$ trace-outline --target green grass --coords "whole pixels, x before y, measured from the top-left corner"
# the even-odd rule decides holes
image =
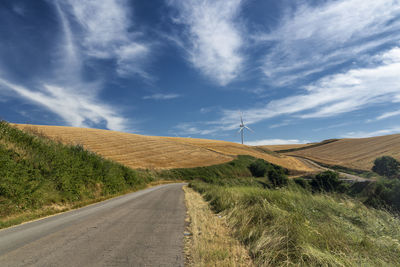
[[[251,177],[252,175],[249,169],[250,164],[256,161],[257,159],[251,156],[239,155],[236,159],[230,162],[211,166],[204,167],[188,168],[181,168],[169,170],[162,171],[157,174],[157,176],[163,179],[171,179],[190,180],[197,179],[210,180],[229,179],[233,179],[242,177]],[[274,164],[266,163],[272,168],[276,168],[281,169],[286,172],[288,171]]]
[[[252,257],[257,266],[285,266],[289,265],[312,266],[400,266],[400,220],[388,212],[367,207],[359,201],[339,195],[313,194],[292,184],[288,187],[277,189],[266,189],[253,185],[219,185],[207,183],[200,181],[191,181],[190,186],[201,193],[210,204],[216,212],[227,214],[227,218],[234,235],[249,248]]]
[[[37,135],[29,134],[10,126],[7,122],[1,121],[0,126],[0,228],[9,225],[10,221],[19,220],[17,214],[24,214],[28,218],[50,214],[56,212],[49,207],[55,204],[63,206],[72,206],[78,203],[84,203],[103,198],[124,192],[136,190],[145,187],[147,182],[153,180],[148,173],[136,171],[119,164],[103,158],[98,155],[85,150],[80,146],[67,146]]]

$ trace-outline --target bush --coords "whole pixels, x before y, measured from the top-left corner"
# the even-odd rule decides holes
[[[305,189],[310,189],[310,184],[306,179],[299,177],[301,178],[296,178],[292,180],[296,183],[294,184],[296,184]]]
[[[399,176],[399,170],[400,164],[397,160],[390,156],[383,156],[376,159],[375,158],[374,165],[372,169],[372,170],[380,175],[390,178],[398,178]]]
[[[330,171],[327,171],[320,173],[315,176],[310,183],[314,190],[319,191],[327,191],[325,192],[340,191],[338,189],[341,187],[342,183],[338,178],[339,176],[337,172]]]
[[[268,163],[261,159],[257,159],[257,160],[250,164],[250,166],[248,167],[251,173],[254,177],[265,177],[266,174],[268,170]]]
[[[270,181],[273,185],[274,187],[278,187],[283,186],[288,184],[288,179],[284,172],[285,171],[281,168],[277,169],[278,168],[270,168],[268,171],[268,177]]]
[[[383,179],[375,183],[370,184],[364,191],[364,193],[367,197],[365,204],[372,206],[376,208],[386,208],[395,211],[400,212],[400,179],[388,180]]]

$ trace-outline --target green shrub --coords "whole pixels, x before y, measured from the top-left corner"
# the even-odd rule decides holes
[[[309,181],[305,179],[300,177],[301,178],[296,178],[292,180],[296,183],[294,184],[296,184],[303,188],[303,189],[307,189],[307,190],[311,189],[311,187]]]
[[[337,172],[329,171],[324,171],[324,172],[317,174],[312,180],[310,184],[315,191],[323,191],[328,192],[337,191],[341,187],[342,183],[339,179],[339,175]]]
[[[288,184],[288,179],[283,169],[270,167],[268,171],[268,178],[274,187],[280,187]]]
[[[269,168],[268,163],[261,159],[257,159],[257,160],[250,164],[250,166],[248,167],[253,177],[265,177],[266,174]]]
[[[374,165],[372,169],[372,170],[380,175],[390,178],[398,178],[399,176],[399,170],[400,164],[397,160],[390,156],[383,156],[376,159],[375,158]]]

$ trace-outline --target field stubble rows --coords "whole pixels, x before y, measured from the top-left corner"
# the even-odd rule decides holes
[[[288,156],[275,154],[273,152],[267,153],[254,147],[222,141],[187,138],[165,137],[146,136],[105,130],[55,126],[45,126],[16,124],[15,126],[21,129],[43,134],[44,135],[67,144],[78,144],[82,145],[87,149],[132,168],[162,169],[183,168],[188,168],[202,166],[207,166],[224,163],[231,161],[238,155],[249,155],[254,157],[261,158],[269,162],[279,165],[296,172],[305,172],[312,171],[310,168],[297,159]]]

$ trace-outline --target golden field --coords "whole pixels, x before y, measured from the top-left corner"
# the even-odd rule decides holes
[[[394,134],[396,135],[391,135],[367,138],[351,139],[341,139],[334,142],[300,150],[286,153],[284,154],[304,157],[315,161],[331,165],[338,165],[356,169],[367,170],[371,170],[374,160],[378,157],[388,155],[400,160],[400,134]]]
[[[188,138],[148,136],[105,130],[70,127],[56,126],[48,126],[17,124],[12,124],[18,128],[39,133],[66,144],[80,144],[89,150],[130,167],[135,168],[163,169],[196,167],[201,166],[206,166],[223,163],[233,160],[238,155],[250,155],[284,167],[290,170],[298,172],[309,172],[313,170],[297,159],[286,155],[279,155],[275,153],[264,149],[228,142],[222,141]]]
[[[268,149],[272,151],[276,151],[292,149],[296,149],[306,147],[312,145],[312,143],[308,144],[297,144],[279,145],[273,145],[259,146],[262,148]]]

